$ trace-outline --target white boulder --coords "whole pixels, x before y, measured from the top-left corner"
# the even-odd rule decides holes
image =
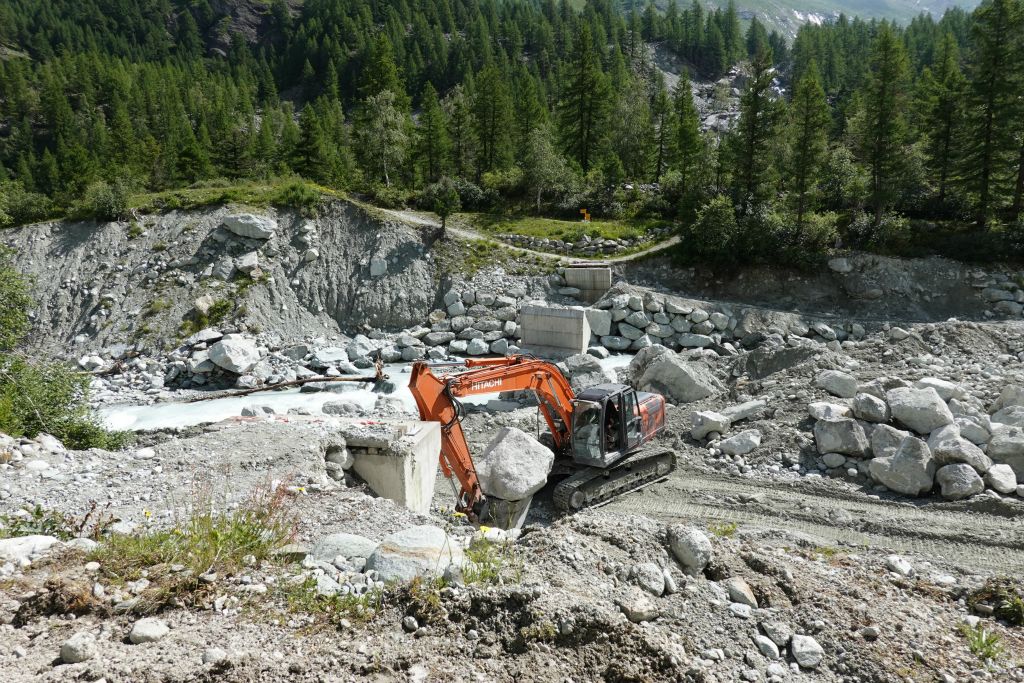
[[[509,501],[517,501],[533,495],[545,485],[554,460],[552,451],[524,432],[513,427],[505,427],[498,431],[481,456],[476,459],[477,474],[484,493]]]
[[[928,493],[934,485],[936,464],[925,442],[915,437],[907,437],[902,442],[894,455],[885,457],[876,457],[869,462],[869,472],[872,478],[892,490],[912,496]]]
[[[253,214],[237,214],[226,216],[223,221],[224,227],[231,232],[240,236],[255,239],[268,239],[274,236],[277,228],[277,223],[274,219],[264,216],[257,216]]]
[[[236,374],[244,374],[259,362],[260,358],[259,349],[254,341],[241,335],[228,335],[208,348],[209,360],[221,368]]]
[[[1003,464],[992,465],[985,474],[985,483],[991,488],[1001,494],[1013,494],[1017,488],[1017,477],[1013,470],[1009,465]]]
[[[953,423],[954,419],[949,408],[933,387],[923,389],[903,388],[892,389],[886,393],[886,400],[892,413],[892,418],[919,434],[928,434],[941,427]]]
[[[675,354],[666,354],[659,357],[648,366],[639,382],[639,390],[663,394],[668,401],[675,403],[688,403],[712,396],[724,391],[724,387],[707,364],[701,361],[687,361]]]
[[[460,566],[463,561],[463,554],[458,542],[450,538],[442,528],[429,525],[421,525],[408,528],[390,535],[383,539],[367,559],[366,568],[376,570],[381,581],[407,581],[422,575],[442,576],[447,568],[453,564]]]
[[[697,529],[677,524],[669,527],[667,533],[670,548],[677,559],[683,567],[687,574],[694,576],[700,574],[710,561],[712,554],[712,545],[706,534]]]
[[[936,481],[941,487],[941,497],[951,500],[960,500],[981,493],[984,489],[984,482],[975,470],[969,465],[962,463],[954,463],[940,467],[936,474]]]

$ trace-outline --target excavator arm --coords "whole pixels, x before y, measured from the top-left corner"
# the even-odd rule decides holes
[[[416,401],[422,420],[439,422],[442,430],[440,464],[445,477],[457,476],[461,487],[457,504],[458,510],[474,517],[478,515],[484,499],[468,444],[461,426],[462,410],[459,398],[503,391],[532,390],[537,396],[541,411],[553,436],[556,451],[569,449],[574,392],[560,371],[551,363],[524,356],[510,356],[496,359],[468,359],[463,363],[430,364],[422,361],[414,364],[410,381],[410,390]],[[442,367],[466,367],[466,371],[440,376],[435,375],[433,369]]]

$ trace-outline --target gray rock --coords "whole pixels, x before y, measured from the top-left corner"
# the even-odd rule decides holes
[[[940,397],[934,388],[929,387],[924,389],[902,388],[893,389],[887,392],[886,399],[891,411],[892,418],[919,434],[928,434],[936,429],[954,422],[954,418],[947,405]]]
[[[237,214],[226,216],[223,220],[223,224],[226,229],[237,235],[253,239],[268,239],[274,236],[277,228],[277,223],[274,219],[264,216],[258,216],[251,214]]]
[[[163,639],[170,631],[166,623],[159,619],[155,618],[143,618],[136,622],[133,626],[129,634],[129,640],[134,644],[139,644],[152,642],[156,642]]]
[[[870,440],[871,450],[874,457],[886,457],[894,455],[905,438],[913,435],[909,432],[904,430],[900,430],[885,424],[879,424],[872,431]]]
[[[1010,465],[1019,481],[1024,481],[1024,430],[1014,427],[1004,427],[999,429],[994,429],[993,434],[989,442],[986,453],[995,463]]]
[[[643,330],[627,323],[623,322],[619,324],[619,332],[621,336],[632,341],[639,339],[645,335]]]
[[[223,663],[227,661],[229,657],[228,651],[218,647],[210,647],[203,651],[202,658],[202,664],[215,665]]]
[[[23,563],[32,557],[43,553],[61,542],[57,538],[45,535],[29,535],[0,540],[0,565],[4,562],[10,562],[16,565]]]
[[[985,483],[991,488],[1001,494],[1013,494],[1017,488],[1017,477],[1010,465],[1001,464],[991,466],[985,474]]]
[[[61,661],[67,664],[75,664],[87,661],[93,658],[97,652],[95,637],[91,633],[84,631],[79,631],[63,642],[59,652]]]
[[[843,372],[835,370],[825,370],[818,374],[813,382],[815,386],[824,390],[833,395],[843,398],[852,398],[856,395],[858,387],[858,382],[853,376]]]
[[[853,410],[848,406],[824,402],[813,402],[808,405],[808,412],[811,417],[816,420],[834,420],[844,418],[853,418]]]
[[[753,637],[754,643],[763,656],[770,660],[777,660],[780,656],[779,648],[770,638],[756,633]]]
[[[891,417],[889,408],[885,401],[869,394],[863,393],[859,393],[854,397],[853,411],[856,417],[869,422],[880,423],[887,423]]]
[[[209,359],[219,367],[235,374],[244,374],[259,362],[260,358],[259,350],[255,342],[241,335],[228,335],[208,348]]]
[[[915,571],[912,565],[904,558],[898,555],[889,555],[886,559],[886,568],[890,571],[907,578],[911,578],[915,576]]]
[[[767,637],[780,648],[786,646],[789,642],[794,632],[787,623],[779,621],[767,621],[760,624],[761,628]]]
[[[709,336],[701,334],[686,333],[682,333],[677,336],[677,341],[682,348],[704,348],[714,344],[714,340]]]
[[[743,420],[752,419],[757,416],[760,416],[767,407],[767,401],[763,399],[756,399],[722,409],[721,414],[728,418],[733,423]]]
[[[601,365],[597,358],[587,354],[576,354],[567,358],[559,367],[563,369],[563,373],[567,376],[574,391],[578,393],[587,388],[605,383],[615,382],[615,377]]]
[[[461,565],[463,561],[463,553],[458,543],[447,536],[444,530],[435,526],[423,525],[408,528],[390,535],[383,539],[367,559],[366,569],[376,571],[380,581],[407,581],[422,575],[442,576],[450,564]]]
[[[626,371],[626,375],[629,381],[634,383],[638,382],[646,370],[655,360],[663,355],[672,354],[671,350],[660,344],[655,344],[637,352],[629,364]]]
[[[646,595],[634,588],[628,596],[620,600],[619,604],[620,608],[630,622],[639,623],[652,620],[657,618],[659,614],[659,610],[652,600]]]
[[[452,332],[441,331],[437,332],[430,332],[423,337],[423,343],[429,346],[436,346],[446,344],[455,340],[456,334]]]
[[[941,494],[944,499],[959,500],[981,493],[984,489],[984,482],[975,470],[969,465],[962,463],[955,463],[942,466],[936,472],[936,481],[941,487]]]
[[[988,471],[992,465],[992,461],[980,448],[964,438],[958,436],[940,440],[931,450],[938,466],[960,463],[964,463],[970,466],[982,474]]]
[[[1000,424],[1016,427],[1024,427],[1024,406],[1013,405],[1005,407],[993,414],[990,419],[991,423]]]
[[[973,416],[956,416],[955,423],[961,436],[976,445],[982,445],[987,444],[991,436],[990,430],[988,425],[982,422],[980,418]]]
[[[731,422],[729,418],[719,413],[711,411],[699,411],[694,413],[690,417],[692,426],[691,433],[692,438],[699,440],[703,440],[710,433],[715,432],[722,434],[728,431]]]
[[[667,533],[669,544],[674,555],[683,567],[685,572],[693,577],[700,574],[710,561],[712,556],[712,544],[706,535],[701,530],[678,524],[669,526]]]
[[[593,334],[599,336],[606,336],[611,333],[612,317],[611,311],[592,308],[586,310],[586,317]]]
[[[509,501],[517,501],[531,496],[542,488],[546,482],[554,460],[552,451],[521,430],[511,427],[501,428],[484,451],[476,460],[477,473],[484,493]]]
[[[377,542],[359,535],[343,532],[338,532],[322,538],[313,545],[309,554],[314,560],[331,563],[339,556],[349,559],[356,557],[368,558],[378,546]]]
[[[943,401],[949,401],[954,398],[962,398],[967,394],[962,387],[952,382],[932,377],[926,377],[915,382],[914,387],[918,389],[922,389],[933,388]]]
[[[750,429],[741,432],[731,437],[720,442],[718,447],[725,453],[732,455],[747,455],[761,445],[761,432],[755,429]]]
[[[485,355],[489,353],[490,349],[490,345],[482,339],[473,339],[468,341],[466,352],[468,355],[475,356]]]
[[[827,453],[822,456],[822,460],[828,468],[835,468],[843,466],[846,461],[846,457],[837,453]]]
[[[824,656],[824,651],[820,644],[811,636],[803,635],[794,635],[790,642],[790,651],[794,659],[801,668],[814,669],[819,666]]]
[[[600,339],[602,346],[613,351],[623,351],[628,350],[631,344],[631,340],[621,336],[610,335],[601,337]]]
[[[907,437],[902,442],[894,455],[886,457],[875,457],[869,464],[869,472],[872,478],[892,490],[912,496],[928,493],[934,485],[936,464],[925,442],[915,437]]]
[[[686,361],[675,355],[666,354],[661,356],[649,365],[639,382],[639,390],[663,394],[669,402],[684,403],[695,401],[712,396],[724,391],[724,385],[717,379],[709,366],[701,361]]]
[[[631,575],[634,582],[641,588],[651,594],[660,597],[665,591],[665,578],[662,569],[655,563],[648,562],[632,566]]]
[[[235,262],[235,267],[240,271],[247,274],[252,272],[259,268],[259,256],[257,252],[253,251],[245,254],[237,258]]]
[[[369,268],[369,273],[372,278],[378,278],[384,276],[388,270],[388,261],[384,258],[375,256],[370,259]]]
[[[758,604],[755,596],[746,581],[740,577],[732,577],[726,581],[726,588],[728,592],[730,600],[735,603],[746,605],[754,609],[758,609]]]
[[[814,426],[814,435],[819,454],[834,453],[863,457],[868,454],[869,443],[861,425],[855,420],[845,418],[834,420],[818,420]]]

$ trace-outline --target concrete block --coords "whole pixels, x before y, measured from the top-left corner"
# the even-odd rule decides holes
[[[565,269],[564,276],[567,286],[581,290],[578,299],[591,303],[595,302],[603,296],[612,285],[612,272],[610,267],[571,267]]]
[[[355,420],[343,423],[340,430],[346,439],[347,447],[354,459],[353,469],[377,495],[390,499],[417,513],[428,514],[432,500],[438,465],[441,442],[440,423],[411,420],[396,420],[376,421],[372,424]]]
[[[533,349],[544,348],[566,351],[573,354],[584,353],[589,345],[591,331],[585,309],[581,307],[556,307],[528,304],[523,306],[520,312],[520,322],[522,330],[522,347]]]

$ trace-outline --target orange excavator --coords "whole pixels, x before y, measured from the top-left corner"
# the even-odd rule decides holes
[[[520,354],[502,358],[468,359],[463,362],[440,363],[416,362],[412,369],[410,388],[423,420],[440,422],[442,430],[440,465],[445,476],[460,481],[457,509],[478,521],[486,498],[481,488],[461,423],[465,412],[459,398],[505,391],[533,390],[549,431],[559,469],[569,474],[555,488],[553,497],[556,508],[571,511],[590,506],[665,476],[675,468],[675,454],[672,450],[652,448],[647,445],[665,426],[665,398],[659,394],[639,392],[627,385],[608,383],[588,388],[577,395],[561,372],[553,363]],[[434,370],[448,370],[437,375]]]

